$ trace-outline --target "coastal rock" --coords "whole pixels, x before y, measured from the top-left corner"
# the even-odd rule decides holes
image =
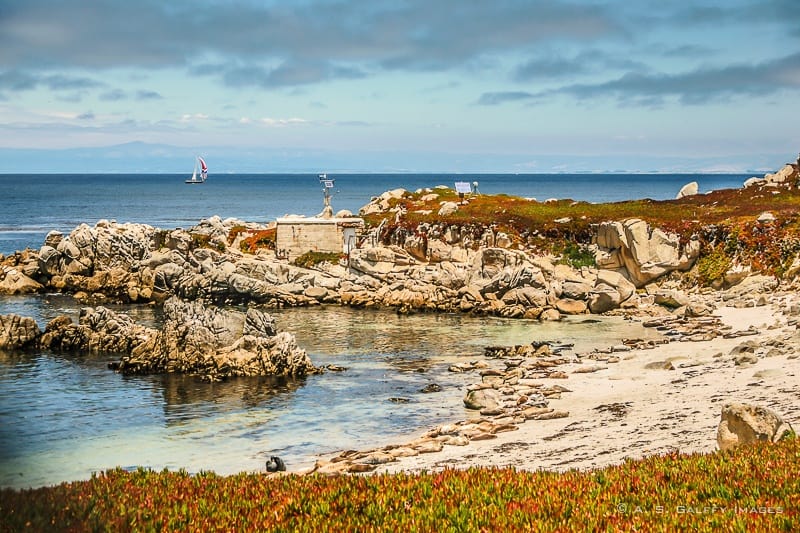
[[[285,332],[275,334],[273,319],[262,311],[252,308],[243,313],[204,306],[198,302],[184,302],[172,297],[164,304],[165,323],[164,330],[132,349],[130,355],[122,357],[117,368],[124,373],[151,373],[172,372],[202,374],[213,378],[235,376],[273,375],[286,376],[299,376],[318,372],[304,351],[297,347],[294,337]]]
[[[617,272],[609,270],[599,270],[596,277],[596,286],[605,285],[614,289],[619,295],[619,301],[618,305],[627,300],[635,293],[636,289],[635,285],[624,276]]]
[[[508,291],[502,296],[502,301],[508,305],[518,304],[527,307],[540,308],[547,305],[547,293],[543,290],[528,286],[528,287],[515,288]]]
[[[752,405],[736,403],[731,403],[723,406],[717,432],[717,443],[720,450],[726,450],[759,441],[776,442],[793,432],[792,426],[779,415],[770,409]]]
[[[38,345],[42,348],[60,352],[69,352],[88,351],[89,343],[89,339],[92,333],[88,327],[83,325],[73,323],[72,319],[67,316],[61,315],[50,321],[46,326],[44,332],[38,341]]]
[[[744,181],[743,186],[745,188],[747,188],[755,186],[765,182],[766,181],[762,178],[756,177],[752,177]]]
[[[676,199],[680,199],[689,196],[697,195],[699,187],[698,182],[694,181],[688,183],[682,187],[676,196]]]
[[[584,314],[587,310],[587,306],[585,302],[566,298],[567,299],[559,299],[556,303],[556,309],[564,314],[571,315]]]
[[[768,211],[766,211],[762,213],[757,217],[757,222],[764,224],[765,223],[769,223],[773,222],[777,219],[776,218],[774,214]]]
[[[582,281],[574,281],[566,280],[561,285],[561,297],[576,300],[586,300],[593,287],[594,286]]]
[[[588,306],[592,313],[601,314],[616,308],[622,303],[622,297],[618,291],[607,284],[601,283],[596,286],[592,291],[589,296]]]
[[[122,359],[113,365],[114,369],[126,374],[175,373],[199,374],[211,380],[234,376],[276,375],[281,376],[300,376],[318,372],[304,351],[297,347],[294,336],[286,332],[277,333],[271,316],[255,308],[248,309],[246,313],[204,306],[201,302],[185,302],[173,297],[164,303],[165,324],[161,331],[137,324],[128,316],[103,307],[82,308],[78,325],[67,317],[59,317],[51,321],[39,341],[41,347],[58,351],[122,354]]]
[[[478,251],[473,260],[468,277],[465,281],[467,284],[482,280],[491,280],[500,274],[501,276],[497,281],[498,286],[501,282],[500,279],[506,279],[510,282],[515,268],[529,262],[526,255],[522,252],[497,248],[485,248]]]
[[[6,294],[10,295],[32,293],[38,292],[43,288],[41,284],[32,279],[16,268],[3,266],[0,266],[0,294]]]
[[[637,287],[641,287],[653,280],[673,270],[687,270],[692,266],[700,251],[700,243],[696,239],[682,245],[678,235],[668,234],[658,228],[652,228],[641,219],[629,219],[623,222],[606,222],[598,226],[596,241],[598,248],[595,258],[599,268],[624,270],[626,276]]]
[[[35,320],[30,317],[24,317],[14,314],[0,315],[0,351],[10,351],[26,349],[34,346],[41,332]]]
[[[497,390],[490,388],[484,388],[486,389],[472,390],[467,393],[463,401],[466,408],[473,410],[498,410],[501,404],[501,398],[500,394]]]
[[[454,214],[460,208],[456,202],[443,202],[438,211],[438,216],[448,216]]]
[[[654,303],[671,308],[677,308],[687,306],[690,302],[689,298],[683,291],[668,289],[658,289],[653,292],[654,299]]]
[[[795,171],[794,167],[788,164],[783,167],[776,173],[769,173],[764,176],[764,181],[767,183],[783,183],[793,175]]]

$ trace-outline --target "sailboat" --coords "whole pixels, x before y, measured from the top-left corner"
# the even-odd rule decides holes
[[[190,184],[198,184],[206,182],[207,176],[208,168],[203,158],[198,156],[196,159],[194,168],[192,176],[190,179],[185,180],[185,183]],[[198,180],[198,167],[200,171],[200,176]]]

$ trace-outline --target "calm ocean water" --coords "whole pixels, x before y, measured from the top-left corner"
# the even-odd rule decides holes
[[[0,355],[0,486],[29,487],[87,478],[94,472],[115,466],[205,470],[229,473],[262,469],[267,456],[280,454],[291,468],[310,466],[317,455],[344,449],[377,446],[415,435],[436,424],[475,416],[463,408],[464,385],[475,377],[446,371],[451,363],[476,359],[486,345],[527,343],[540,339],[575,344],[576,351],[613,344],[621,337],[651,338],[657,333],[613,317],[589,324],[578,318],[555,323],[446,315],[399,316],[393,313],[330,307],[310,309],[287,309],[274,312],[279,329],[292,332],[317,365],[337,364],[349,370],[293,381],[242,379],[210,385],[185,376],[121,376],[106,369],[108,358],[48,354]],[[0,175],[0,254],[29,247],[38,248],[49,229],[68,231],[83,221],[92,224],[101,218],[147,223],[164,228],[188,227],[211,215],[266,222],[287,213],[313,215],[322,209],[321,190],[316,175],[214,175],[203,185],[184,185],[185,176],[123,175],[104,176]],[[747,175],[571,175],[543,176],[345,175],[336,177],[334,208],[355,211],[385,190],[401,187],[411,190],[459,181],[478,181],[480,192],[510,194],[543,199],[554,197],[599,202],[640,198],[669,199],[688,181],[699,181],[701,191],[739,187]],[[67,296],[0,297],[0,314],[13,313],[35,317],[41,327],[60,313],[77,317],[80,305]],[[146,324],[158,324],[158,312],[146,307],[122,308]],[[444,389],[436,394],[419,392],[432,382]]]

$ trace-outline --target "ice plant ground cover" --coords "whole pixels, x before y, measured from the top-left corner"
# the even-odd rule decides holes
[[[340,476],[241,474],[225,477],[210,473],[198,473],[113,470],[93,476],[90,480],[20,491],[0,489],[0,529],[11,531],[147,531],[151,530],[224,531],[604,531],[682,530],[705,531],[795,531],[800,519],[800,439],[790,438],[778,443],[743,447],[727,452],[685,455],[675,453],[638,460],[599,470],[555,472],[478,468],[414,474]]]

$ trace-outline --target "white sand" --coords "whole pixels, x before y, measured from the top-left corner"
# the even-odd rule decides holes
[[[376,472],[414,471],[489,466],[557,470],[594,468],[622,462],[626,458],[635,458],[677,450],[681,452],[711,452],[717,449],[716,432],[722,405],[729,402],[750,403],[773,409],[800,430],[800,359],[794,358],[800,338],[795,328],[769,306],[740,309],[720,308],[716,314],[736,332],[757,326],[759,335],[699,342],[673,342],[648,350],[639,350],[623,353],[619,363],[602,364],[606,369],[591,373],[571,373],[575,368],[586,365],[586,361],[558,367],[569,375],[568,379],[551,381],[572,390],[550,403],[549,407],[570,412],[567,418],[525,422],[515,431],[499,433],[496,439],[470,442],[467,446],[445,446],[442,452],[417,455],[380,466]],[[762,346],[757,350],[757,364],[736,366],[730,351],[747,340],[754,340]],[[792,335],[791,348],[783,355],[767,356],[769,339],[782,338]],[[647,363],[666,360],[673,361],[674,370],[644,369]],[[611,404],[622,404],[624,413],[598,409]]]

